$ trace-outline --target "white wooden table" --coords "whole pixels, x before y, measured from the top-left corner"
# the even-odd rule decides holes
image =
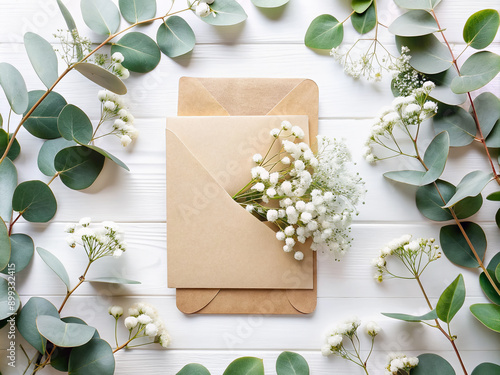
[[[16,225],[15,231],[31,234],[36,244],[53,252],[64,262],[73,281],[82,273],[85,263],[83,251],[70,249],[65,242],[64,226],[88,215],[95,221],[114,220],[125,229],[129,249],[121,259],[103,259],[94,265],[89,276],[113,275],[142,281],[141,285],[111,288],[84,284],[71,299],[63,312],[67,315],[77,315],[98,329],[103,338],[113,342],[113,320],[107,313],[108,306],[118,303],[126,307],[137,301],[147,301],[157,306],[171,333],[172,343],[168,350],[162,350],[158,345],[119,352],[116,356],[116,374],[174,374],[189,362],[201,362],[214,374],[220,374],[233,359],[248,355],[264,358],[267,373],[274,373],[275,360],[282,350],[298,351],[308,360],[312,374],[361,374],[362,370],[339,358],[323,358],[320,351],[325,330],[337,321],[356,313],[363,321],[377,320],[382,328],[370,366],[371,374],[382,374],[388,352],[395,351],[415,355],[432,351],[448,359],[459,372],[458,363],[450,345],[440,333],[425,326],[394,321],[382,316],[381,312],[424,313],[426,305],[415,283],[390,280],[380,285],[375,282],[370,262],[382,245],[397,236],[408,233],[418,236],[437,237],[440,229],[421,216],[414,204],[414,189],[391,183],[382,177],[383,172],[404,167],[405,163],[397,160],[370,167],[361,157],[361,149],[374,115],[392,100],[387,79],[377,84],[354,80],[343,74],[342,69],[327,53],[319,54],[304,46],[303,38],[310,21],[318,15],[329,12],[342,20],[350,12],[349,1],[293,0],[282,10],[267,12],[255,8],[249,0],[240,0],[249,17],[245,23],[233,27],[213,28],[199,21],[191,14],[184,15],[197,35],[197,45],[192,53],[174,60],[164,57],[155,72],[142,76],[133,74],[126,83],[129,90],[127,98],[141,136],[131,148],[123,149],[115,139],[104,140],[103,146],[124,160],[131,169],[130,174],[107,161],[102,175],[92,187],[82,192],[71,191],[56,180],[52,185],[59,205],[56,217],[48,224],[35,225],[23,222]],[[366,202],[353,226],[354,241],[352,249],[342,262],[320,261],[318,275],[318,302],[316,312],[309,316],[187,316],[175,309],[175,290],[167,288],[165,205],[165,117],[176,115],[178,80],[181,76],[222,77],[302,77],[316,80],[320,90],[320,134],[346,138],[368,189]],[[43,89],[30,65],[22,43],[23,33],[33,31],[52,41],[53,32],[66,27],[54,0],[0,0],[0,61],[12,63],[22,71],[29,89]],[[453,332],[458,335],[457,344],[470,371],[483,360],[499,363],[500,337],[483,327],[464,307],[453,322]],[[24,303],[31,296],[42,296],[59,305],[64,295],[63,285],[35,253],[33,263],[17,276],[17,287]],[[466,305],[486,301],[478,284],[478,272],[458,268],[444,258],[431,266],[422,277],[434,304],[441,292],[461,271],[464,275],[467,289]],[[469,15],[480,9],[499,8],[499,0],[444,0],[436,10],[450,41],[458,52],[463,48],[462,28]],[[70,102],[81,107],[96,121],[98,114],[97,87],[76,73],[71,73],[56,89]],[[456,184],[468,170],[488,167],[479,148],[473,146],[463,150],[453,150],[444,178]],[[21,181],[29,179],[49,180],[37,170],[36,155],[42,142],[23,131],[18,135],[24,152],[16,162]],[[487,202],[474,220],[481,223],[487,234],[490,246],[487,261],[499,248],[500,232],[492,220],[498,205]],[[82,22],[78,0],[65,1],[75,17],[81,33],[97,41],[102,40]],[[380,0],[383,21],[388,24],[400,11],[391,0]],[[6,368],[6,359],[4,353],[0,357],[0,368],[4,374],[20,373]],[[352,44],[356,37],[349,24],[346,28],[345,42]],[[6,101],[0,94],[0,111],[5,119],[8,112]],[[1,354],[6,352],[7,342],[4,329],[0,334]],[[498,77],[489,88],[499,95],[500,82]],[[385,33],[382,39],[387,45],[394,46],[393,37]],[[159,1],[159,14],[169,7],[170,1]],[[156,25],[142,29],[154,37]],[[362,332],[364,350],[368,350],[368,341]],[[498,35],[492,49],[500,51]],[[25,362],[18,352],[19,367]],[[425,133],[430,140],[433,131],[428,129]],[[125,330],[122,326],[121,341],[125,340]]]

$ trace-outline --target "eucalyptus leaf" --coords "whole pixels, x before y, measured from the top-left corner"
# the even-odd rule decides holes
[[[20,301],[19,296],[16,291],[9,289],[12,285],[4,278],[0,278],[0,320],[6,319],[15,314],[18,310],[20,305]]]
[[[193,50],[196,41],[194,32],[189,25],[183,18],[176,16],[170,16],[165,22],[161,24],[157,32],[156,39],[160,49],[167,57],[177,57],[185,54]]]
[[[56,54],[50,43],[40,36],[31,32],[27,32],[24,36],[24,42],[27,53],[31,63],[36,73],[44,85],[49,88],[53,85],[58,78],[58,62]]]
[[[421,171],[407,170],[401,171],[393,171],[384,173],[384,177],[385,177],[394,181],[411,185],[421,186],[426,172]]]
[[[411,370],[411,375],[454,375],[456,374],[453,368],[448,361],[441,357],[435,354],[431,353],[426,353],[418,356],[419,361],[417,366]]]
[[[100,277],[98,278],[90,279],[86,279],[87,282],[107,283],[116,284],[140,284],[142,283],[138,281],[121,278],[115,277]]]
[[[357,32],[361,34],[365,34],[372,30],[376,26],[377,22],[376,10],[375,9],[375,4],[371,3],[373,4],[364,12],[360,14],[359,13],[355,13],[351,15],[351,22],[354,28]]]
[[[500,56],[489,51],[480,51],[470,56],[463,64],[461,68],[461,75],[452,81],[451,88],[457,94],[470,92],[478,89],[484,86],[494,79],[500,71]]]
[[[496,332],[500,333],[500,306],[492,304],[475,304],[470,306],[470,310],[475,317],[484,325],[488,328]]]
[[[473,48],[478,49],[486,48],[494,39],[500,24],[500,19],[498,11],[491,9],[484,9],[473,14],[469,17],[464,27],[463,34],[464,41]]]
[[[467,100],[467,94],[456,94],[451,90],[450,86],[453,79],[459,75],[454,67],[450,67],[450,68],[443,72],[431,75],[427,73],[426,77],[430,80],[436,84],[435,88],[431,92],[429,96],[439,102],[444,103],[450,105],[459,105],[463,103]],[[442,104],[438,104],[438,110],[441,105]]]
[[[114,33],[118,30],[120,23],[120,14],[115,4],[109,0],[81,0],[80,6],[83,18],[84,21],[89,28],[95,32],[102,35],[110,35]]]
[[[234,0],[217,0],[210,5],[211,9],[215,12],[215,17],[211,15],[206,16],[201,18],[201,20],[208,24],[216,26],[226,26],[238,24],[246,20],[247,19],[247,15],[244,10],[238,2]]]
[[[160,49],[156,43],[148,36],[139,32],[130,32],[124,36],[111,47],[111,53],[119,52],[123,54],[124,58],[122,65],[129,70],[134,72],[145,73],[153,70],[159,64],[161,57]]]
[[[8,134],[5,130],[1,129],[0,130],[0,156],[2,156],[5,152],[10,141],[13,135],[14,134]],[[6,157],[12,161],[13,161],[18,157],[21,151],[21,147],[16,137]]]
[[[86,375],[90,374],[109,375],[113,375],[115,368],[115,362],[112,349],[107,342],[99,338],[94,338],[84,345],[74,348],[71,352],[69,360],[69,368],[68,375]]]
[[[155,17],[156,13],[156,0],[119,0],[119,5],[120,11],[122,15],[126,21],[132,24],[139,22],[148,20]]]
[[[479,275],[479,281],[481,288],[488,299],[495,304],[500,305],[500,295],[496,291],[484,271]],[[500,265],[500,251],[491,259],[487,267],[486,266],[486,271],[494,282],[496,287],[500,289],[500,280],[496,274],[498,269]]]
[[[54,317],[50,315],[39,315],[36,320],[37,329],[42,336],[55,345],[61,347],[76,347],[84,345],[92,339],[95,332],[95,328],[89,326],[76,323],[66,323],[57,317]]]
[[[461,273],[445,290],[441,295],[436,306],[436,312],[439,319],[446,323],[450,323],[451,321],[463,305],[465,300],[466,293],[464,279]]]
[[[128,166],[119,159],[110,153],[96,146],[92,145],[85,145],[83,146],[97,152],[103,156],[114,162],[116,164],[126,170],[129,171],[129,170]]]
[[[53,218],[57,209],[57,203],[54,195],[48,185],[38,180],[28,181],[19,184],[14,192],[13,198],[12,200],[13,210],[19,212],[26,221],[40,223],[47,222]]]
[[[41,148],[39,152],[37,161],[39,170],[45,175],[50,177],[54,176],[57,172],[54,166],[54,160],[57,153],[63,149],[69,147],[77,145],[74,141],[69,141],[63,138],[59,138],[57,139],[49,140],[45,141]]]
[[[285,351],[281,353],[277,359],[276,366],[277,375],[309,375],[310,372],[308,364],[304,357],[296,353],[292,352]]]
[[[407,9],[415,9],[432,10],[442,1],[440,0],[395,0],[395,3],[400,7]]]
[[[305,45],[311,48],[320,49],[331,49],[339,46],[342,42],[344,35],[343,24],[339,22],[333,15],[324,14],[315,18],[311,23],[305,35]]]
[[[420,36],[434,33],[439,30],[437,23],[430,13],[424,10],[410,10],[399,17],[389,26],[389,30],[392,34],[407,37]]]
[[[495,95],[489,92],[483,92],[474,99],[474,106],[481,129],[482,133],[485,138],[489,135],[495,125],[500,118],[500,99]]]
[[[498,148],[500,148],[500,118],[494,125],[492,130],[486,139],[486,143],[487,147]],[[500,163],[500,153],[499,155],[499,165]]]
[[[89,63],[79,63],[73,68],[88,79],[100,86],[119,95],[123,95],[127,93],[127,89],[125,85],[122,80],[115,75],[109,71],[97,65]]]
[[[0,197],[2,197],[0,200],[0,217],[7,222],[10,222],[12,215],[12,197],[16,188],[18,179],[17,169],[10,159],[5,159],[0,165]]]
[[[263,8],[275,8],[283,6],[289,2],[289,0],[252,0],[252,2],[255,6]]]
[[[67,8],[62,2],[61,0],[57,0],[58,6],[64,18],[69,31],[71,31],[71,34],[75,43],[76,52],[78,61],[80,61],[84,58],[81,44],[78,39],[78,31],[74,20],[71,14]]]
[[[58,117],[57,124],[59,131],[63,138],[69,141],[74,141],[83,144],[87,144],[91,141],[93,133],[93,127],[91,122],[87,115],[79,108],[71,104],[67,104],[63,109]]]
[[[451,207],[462,200],[468,197],[472,197],[477,195],[481,193],[484,188],[493,178],[493,174],[482,171],[474,171],[467,174],[460,182],[457,186],[456,192],[453,196],[447,203],[446,207]]]
[[[29,133],[36,137],[44,139],[52,139],[59,138],[60,136],[57,126],[57,119],[62,109],[68,103],[61,95],[53,91],[49,93],[26,120],[23,125]],[[45,93],[45,91],[39,90],[29,91],[29,104],[28,108],[31,109]],[[27,110],[24,115],[27,115]]]
[[[387,316],[387,317],[408,322],[418,322],[437,319],[437,314],[435,309],[425,314],[418,316],[405,314],[397,313],[382,313],[382,315]]]
[[[11,251],[10,258],[7,265],[1,272],[5,274],[9,274],[12,272],[17,273],[21,271],[28,266],[33,256],[34,252],[34,244],[32,238],[27,235],[19,233],[10,235],[11,247]],[[9,265],[14,265],[13,267],[9,267]]]
[[[428,74],[436,74],[444,71],[450,68],[452,64],[452,58],[448,49],[439,41],[435,35],[431,34],[422,36],[410,37],[396,36],[396,43],[400,51],[402,46],[406,46],[410,49],[411,57],[409,61],[410,65],[415,69],[420,72]]]
[[[16,324],[19,332],[28,343],[41,353],[45,353],[47,342],[45,338],[41,336],[36,327],[36,320],[39,315],[48,315],[59,318],[59,314],[56,308],[52,303],[45,299],[40,297],[31,297],[21,310],[16,319]]]
[[[450,261],[460,266],[471,268],[475,268],[479,266],[478,262],[469,246],[458,225],[454,224],[440,228],[440,241],[443,252]],[[478,224],[471,222],[460,222],[480,259],[482,259],[486,251],[487,243],[486,237],[483,230]]]
[[[457,147],[468,145],[473,141],[476,133],[476,126],[474,120],[469,112],[458,106],[451,106],[444,104],[438,105],[438,110],[436,114],[433,118],[433,125],[436,133],[444,131],[447,131],[450,137],[450,146]]]
[[[11,243],[8,230],[6,224],[0,216],[0,269],[4,269],[8,265],[11,254]]]
[[[353,10],[357,13],[362,13],[366,11],[370,6],[373,2],[373,0],[352,0],[352,1],[351,5]]]
[[[500,209],[496,212],[495,219],[496,223],[499,228],[500,228]]]
[[[28,107],[28,94],[25,82],[20,72],[13,66],[7,63],[0,63],[0,87],[1,85],[11,108],[16,114],[22,114]]]
[[[498,191],[493,193],[492,193],[487,196],[486,199],[492,201],[500,201],[500,191]]]
[[[66,286],[67,290],[70,291],[70,282],[68,274],[64,266],[57,257],[48,251],[40,247],[35,248],[42,259],[60,279]]]
[[[73,146],[64,149],[58,152],[54,160],[54,167],[59,172],[59,176],[64,184],[70,188],[76,190],[81,190],[87,188],[93,184],[102,170],[105,161],[105,157],[99,153],[87,147],[77,146]]]
[[[485,362],[480,364],[472,371],[471,375],[499,375],[500,373],[500,366],[496,364]]]
[[[205,367],[200,364],[195,363],[191,363],[184,366],[176,375],[210,375],[210,373]]]
[[[252,357],[241,357],[231,362],[222,375],[264,375],[264,369],[263,360],[258,358]]]

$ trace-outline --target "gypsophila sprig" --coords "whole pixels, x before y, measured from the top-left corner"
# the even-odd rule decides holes
[[[408,357],[404,354],[400,353],[389,353],[389,359],[388,364],[385,370],[385,375],[410,375],[410,371],[417,366],[419,362],[418,358],[414,357]]]
[[[69,66],[79,61],[79,58],[90,53],[92,49],[92,43],[90,39],[80,36],[76,29],[70,31],[66,30],[58,29],[57,34],[53,34],[54,38],[58,39],[60,47],[53,49],[58,52],[62,60]],[[98,59],[95,56],[94,59]]]
[[[344,142],[323,137],[318,137],[318,151],[316,155],[307,144],[299,141],[305,136],[301,128],[284,121],[279,129],[273,129],[270,133],[272,143],[265,157],[260,154],[253,155],[253,161],[258,165],[251,170],[251,181],[233,197],[241,206],[261,219],[275,223],[279,229],[276,235],[277,240],[285,242],[282,249],[286,252],[293,252],[296,260],[303,260],[304,254],[300,251],[295,251],[294,247],[296,243],[305,243],[308,238],[312,238],[311,250],[333,254],[337,259],[346,252],[350,245],[350,226],[353,216],[357,214],[356,206],[363,199],[365,192],[364,184],[359,175],[351,171],[351,155]],[[281,147],[278,153],[271,156],[270,152],[276,142],[281,142]],[[266,205],[273,200],[279,202],[279,207],[270,207]]]

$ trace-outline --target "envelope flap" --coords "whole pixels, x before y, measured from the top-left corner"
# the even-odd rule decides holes
[[[220,289],[185,289],[178,288],[176,291],[176,301],[178,309],[182,312],[188,314],[192,314],[198,312],[204,308],[214,300],[219,293]]]
[[[197,78],[187,77],[182,77],[179,84],[182,89],[179,89],[178,108],[178,116],[228,116],[229,114],[224,108],[222,104],[211,94]]]
[[[317,304],[317,252],[312,255],[314,256],[309,259],[309,261],[313,262],[313,275],[314,285],[313,290],[302,290],[296,289],[286,290],[286,295],[290,304],[298,311],[301,313],[308,314],[314,312]],[[308,261],[307,259],[304,261]]]

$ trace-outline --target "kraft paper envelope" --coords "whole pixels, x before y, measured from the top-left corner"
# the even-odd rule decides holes
[[[307,115],[309,119],[309,138],[315,139],[318,127],[317,121],[318,111],[318,88],[313,81],[305,79],[246,79],[198,78],[182,77],[179,83],[179,107],[178,114],[182,116],[191,115],[198,116],[217,115],[221,116],[236,115]],[[313,289],[298,289],[309,276],[303,273],[295,274],[289,272],[289,279],[293,281],[295,289],[235,289],[232,285],[230,289],[218,288],[177,288],[177,307],[185,313],[221,313],[301,314],[314,312],[316,304],[316,253],[312,257],[308,257],[302,262],[308,262],[313,269]]]

